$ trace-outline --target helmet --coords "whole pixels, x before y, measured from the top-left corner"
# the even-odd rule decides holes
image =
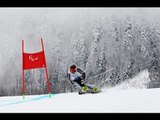
[[[75,70],[76,66],[76,64],[75,66],[74,64],[70,66],[70,69],[74,68]]]

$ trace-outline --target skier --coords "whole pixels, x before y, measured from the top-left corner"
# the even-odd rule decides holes
[[[84,71],[83,71],[79,68],[75,67],[77,66],[73,64],[74,65],[71,65],[69,70],[67,74],[67,78],[68,78],[72,86],[73,84],[73,88],[79,89],[78,90],[78,93],[81,94],[89,92],[93,93],[100,92],[100,90],[99,90],[94,86],[90,84],[85,83],[85,76],[86,76]]]

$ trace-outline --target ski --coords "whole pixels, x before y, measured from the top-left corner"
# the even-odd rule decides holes
[[[78,92],[79,95],[87,94],[91,93],[92,94],[96,94],[102,92],[102,90],[99,90],[95,92],[91,91],[85,92]]]

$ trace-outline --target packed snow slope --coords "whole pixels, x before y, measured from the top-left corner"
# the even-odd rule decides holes
[[[0,97],[0,112],[3,113],[154,113],[159,113],[160,111],[160,88],[152,89],[145,89],[144,84],[145,83],[143,79],[146,79],[148,82],[148,72],[146,71],[141,72],[141,73],[131,80],[132,82],[123,83],[117,87],[108,89],[107,88],[103,89],[103,92],[96,94],[92,94],[78,95],[78,93],[70,93],[52,94],[51,98],[48,97],[48,95],[35,95],[25,96],[25,97],[24,101],[22,96],[2,97]],[[134,85],[130,85],[132,89],[129,88],[129,84],[132,84],[133,81]],[[137,85],[139,85],[140,86],[136,87],[136,81],[138,81]],[[138,80],[141,79],[141,81]],[[126,86],[128,87],[123,87]]]

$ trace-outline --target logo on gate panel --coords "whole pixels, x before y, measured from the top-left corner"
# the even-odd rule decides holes
[[[29,59],[32,61],[34,61],[38,60],[38,57],[33,57],[33,55],[29,55]]]

